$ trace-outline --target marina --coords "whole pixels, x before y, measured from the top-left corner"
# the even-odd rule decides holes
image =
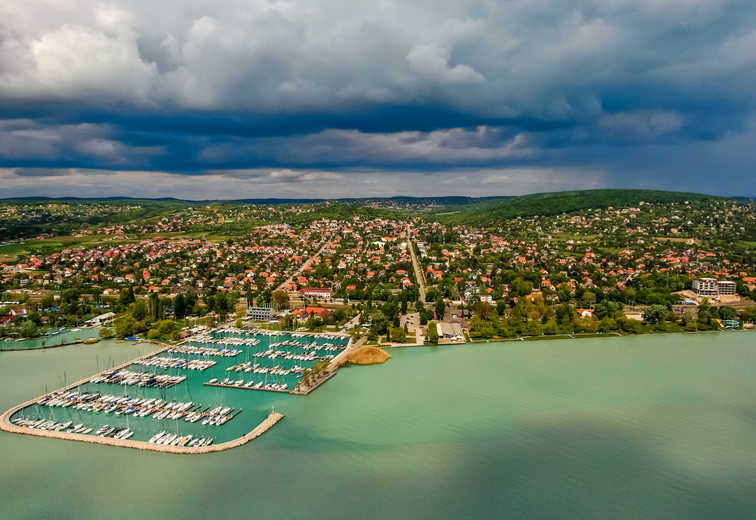
[[[178,345],[160,345],[160,349],[106,370],[19,406],[3,415],[2,428],[21,433],[112,443],[130,447],[151,446],[146,449],[193,450],[229,446],[254,431],[261,433],[258,427],[263,424],[273,425],[284,416],[275,412],[275,396],[285,394],[305,395],[321,383],[306,391],[298,390],[303,373],[316,362],[331,361],[348,350],[350,341],[347,335],[289,333],[251,329],[222,328],[214,330],[203,329]],[[260,397],[251,400],[233,389],[256,390]],[[334,377],[335,369],[323,381]]]

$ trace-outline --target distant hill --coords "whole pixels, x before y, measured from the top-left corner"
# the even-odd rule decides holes
[[[539,215],[546,216],[575,211],[613,207],[629,207],[638,205],[642,201],[656,203],[666,203],[723,199],[715,196],[702,194],[651,190],[604,189],[533,194],[502,199],[488,200],[472,203],[466,206],[454,208],[449,207],[437,213],[438,218],[449,223],[459,223],[480,224],[509,218]],[[451,214],[443,214],[451,209],[457,209]]]
[[[132,201],[143,202],[171,202],[193,204],[225,203],[260,204],[306,204],[326,202],[340,202],[354,204],[367,204],[371,203],[386,204],[394,203],[442,206],[452,206],[465,205],[485,201],[506,199],[511,197],[505,196],[482,197],[478,198],[465,196],[439,196],[417,197],[404,196],[382,197],[319,198],[273,198],[221,199],[180,199],[169,197],[155,198],[118,196],[110,197],[61,197],[30,196],[26,197],[20,197],[0,198],[0,202],[97,202],[102,201],[109,202]]]

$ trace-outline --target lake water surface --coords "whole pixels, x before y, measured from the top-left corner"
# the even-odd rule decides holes
[[[427,518],[662,519],[754,518],[756,514],[756,333],[695,334],[507,343],[391,350],[393,357],[386,365],[348,368],[308,397],[272,394],[264,400],[287,417],[262,437],[245,446],[213,455],[181,456],[0,433],[0,518],[98,519],[103,518],[267,518]],[[106,362],[122,362],[155,349],[153,345],[106,342],[47,350],[0,353],[0,408],[5,409],[63,384],[96,372]],[[260,392],[248,392],[251,408],[259,407]]]
[[[5,350],[18,350],[25,349],[46,348],[63,345],[99,337],[99,327],[89,327],[87,328],[65,329],[60,329],[48,336],[30,339],[18,339],[20,340],[8,339],[0,340],[0,351]]]

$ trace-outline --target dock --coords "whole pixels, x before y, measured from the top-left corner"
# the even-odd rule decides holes
[[[206,382],[202,385],[216,387],[237,389],[248,390],[252,390],[269,392],[288,393],[292,393],[288,390],[280,390],[276,389],[262,388],[246,387],[242,385],[239,386],[220,383],[214,383]]]

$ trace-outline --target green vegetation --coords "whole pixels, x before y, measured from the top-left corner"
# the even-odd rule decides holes
[[[709,195],[649,190],[623,190],[590,190],[535,194],[503,199],[486,200],[461,207],[460,212],[450,215],[437,217],[444,222],[462,224],[486,224],[514,217],[539,216],[548,216],[588,209],[633,206],[641,202],[662,203],[711,200],[718,198]]]
[[[301,381],[304,386],[309,386],[312,384],[317,383],[319,379],[326,375],[328,371],[329,362],[322,360],[315,361],[311,367],[304,370]]]
[[[428,330],[426,339],[426,343],[432,345],[437,345],[439,341],[439,338],[437,329],[437,325],[435,321],[428,322]]]

